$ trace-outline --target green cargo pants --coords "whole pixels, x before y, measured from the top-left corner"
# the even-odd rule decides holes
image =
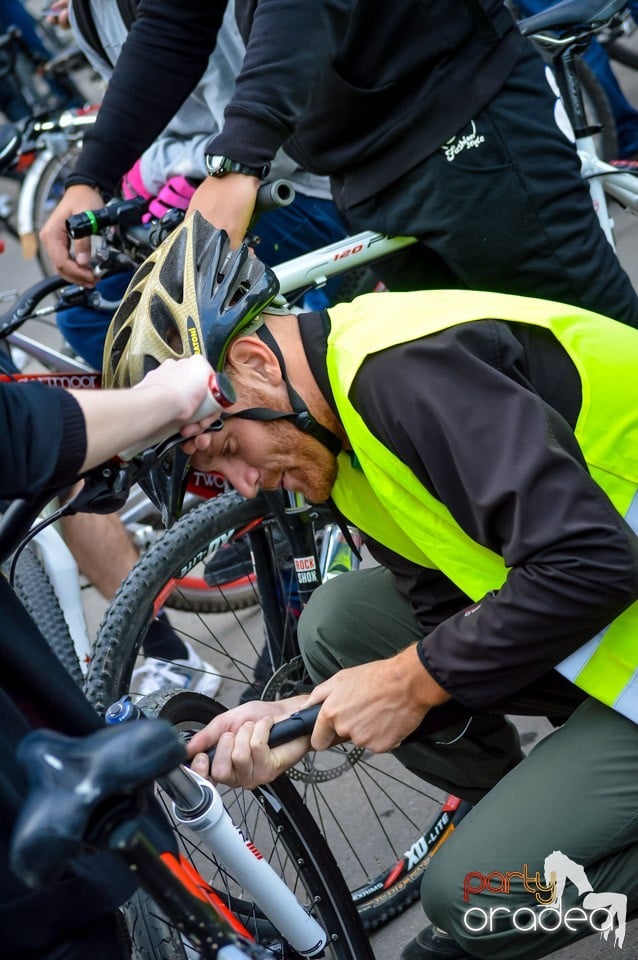
[[[506,960],[533,960],[596,931],[613,917],[609,940],[621,939],[623,897],[627,897],[627,912],[638,909],[638,727],[594,700],[586,700],[567,721],[523,758],[515,727],[501,715],[475,715],[466,731],[466,721],[394,751],[399,760],[425,780],[477,804],[433,859],[424,876],[421,900],[428,918],[452,934],[472,956]],[[387,570],[376,568],[339,576],[316,591],[299,621],[299,643],[312,679],[317,683],[344,667],[391,656],[423,635],[406,602],[397,592]],[[569,866],[558,910],[546,911],[549,894],[544,874],[545,859],[555,852],[559,855],[548,866]]]

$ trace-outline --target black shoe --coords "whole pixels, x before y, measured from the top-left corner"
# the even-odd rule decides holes
[[[430,925],[418,933],[416,937],[403,948],[400,955],[401,960],[474,960],[472,955],[463,950],[453,938],[434,925]]]

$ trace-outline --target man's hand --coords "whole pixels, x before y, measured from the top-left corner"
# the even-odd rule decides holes
[[[220,178],[208,176],[194,193],[189,205],[187,215],[198,210],[206,220],[219,229],[226,230],[234,248],[238,247],[243,241],[253,215],[256,198],[260,183],[257,178],[243,174],[232,173]]]
[[[91,250],[91,238],[80,238],[73,242],[74,260],[70,253],[71,247],[66,228],[66,220],[72,215],[88,210],[96,210],[104,206],[104,200],[99,191],[87,185],[79,184],[69,187],[40,232],[40,239],[56,271],[69,282],[75,283],[91,288],[95,286],[96,279],[89,265]]]
[[[268,737],[273,723],[286,718],[306,705],[307,696],[299,696],[278,701],[252,701],[221,714],[192,738],[188,746],[188,753],[192,759],[192,768],[201,775],[233,787],[239,786],[248,789],[270,782],[301,759],[309,750],[309,737],[301,737],[272,750],[268,746]],[[212,765],[204,751],[217,748]]]
[[[433,680],[421,663],[416,652],[415,644],[388,660],[377,661],[342,670],[315,688],[308,698],[306,705],[323,704],[314,728],[311,743],[315,750],[324,750],[336,742],[350,740],[357,745],[378,753],[394,749],[416,728],[430,709],[451,699],[450,695]]]

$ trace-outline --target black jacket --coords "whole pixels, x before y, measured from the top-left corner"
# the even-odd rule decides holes
[[[581,406],[580,381],[571,359],[551,334],[537,327],[486,320],[462,325],[367,357],[354,382],[350,397],[369,429],[413,471],[430,493],[442,502],[472,539],[504,557],[509,573],[503,588],[474,605],[443,573],[421,568],[373,542],[367,543],[376,559],[394,572],[399,590],[407,597],[424,632],[420,656],[431,675],[459,702],[470,708],[524,713],[530,687],[638,598],[638,538],[614,509],[601,489],[592,481],[573,431]],[[302,337],[313,373],[327,398],[331,399],[317,314],[302,318]]]
[[[237,0],[238,21],[248,44],[246,58],[221,132],[207,148],[255,167],[271,160],[282,143],[303,167],[321,173],[337,174],[348,182],[343,195],[347,204],[366,198],[429,155],[470,120],[502,87],[522,50],[529,49],[500,0],[368,0]],[[162,130],[204,72],[225,9],[223,0],[181,0],[143,0],[107,91],[96,125],[88,133],[75,172],[112,191],[118,179]]]

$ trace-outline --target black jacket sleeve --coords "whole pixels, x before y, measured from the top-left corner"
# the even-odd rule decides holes
[[[206,67],[215,43],[226,5],[225,0],[180,0],[179,4],[170,0],[141,0],[137,17],[132,26],[107,88],[95,125],[88,131],[74,173],[96,181],[105,192],[112,193],[120,178],[161,132],[199,81]]]
[[[374,433],[403,459],[473,539],[503,556],[510,571],[503,588],[441,620],[435,627],[414,599],[419,590],[417,573],[407,589],[405,575],[398,581],[425,629],[420,655],[429,672],[454,698],[471,707],[484,708],[503,700],[544,674],[613,619],[638,597],[638,540],[587,471],[569,422],[575,418],[573,366],[559,346],[544,344],[536,359],[504,323],[486,321],[465,325],[374,356],[365,362],[352,390],[355,404]],[[421,588],[421,604],[427,609],[427,596]]]
[[[166,0],[142,0],[137,19],[133,24],[110,81],[96,123],[88,132],[74,173],[95,180],[106,192],[112,192],[119,179],[160,133],[201,78],[213,50],[226,5],[225,0],[182,0],[179,4]],[[236,92],[226,112],[223,132],[208,143],[207,152],[227,155],[252,167],[268,163],[292,131],[298,118],[312,102],[327,63],[333,59],[347,29],[349,16],[356,0],[258,0],[237,3],[240,27],[248,43],[246,58],[237,82]]]
[[[236,84],[235,93],[226,110],[223,130],[208,143],[206,152],[230,156],[254,167],[271,161],[278,149],[293,132],[299,119],[313,102],[328,65],[334,60],[347,35],[351,13],[356,6],[355,0],[321,0],[310,3],[306,0],[249,0],[237,6],[239,28],[247,44],[246,57]]]
[[[83,414],[75,399],[66,391],[55,387],[32,383],[0,384],[0,434],[5,438],[0,448],[0,497],[7,499],[18,498],[30,499],[47,490],[54,492],[74,480],[78,474],[86,455],[86,437]]]

